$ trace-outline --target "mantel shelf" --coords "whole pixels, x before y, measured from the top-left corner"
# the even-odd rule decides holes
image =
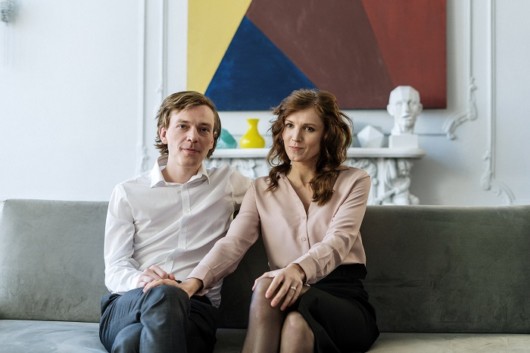
[[[425,151],[420,148],[349,148],[347,154],[348,158],[408,158],[417,159],[422,157],[425,155]],[[265,158],[269,150],[268,148],[256,148],[242,149],[236,148],[238,149],[216,149],[214,153],[211,157],[212,158],[240,159]]]
[[[422,158],[426,154],[424,150],[417,148],[349,148],[347,154],[346,165],[363,169],[369,174],[372,180],[368,204],[395,204],[406,205],[419,203],[418,198],[410,193],[409,189],[411,184],[410,171],[414,160]],[[268,175],[270,166],[265,160],[270,148],[244,149],[216,149],[213,155],[206,162],[208,167],[224,165],[230,165],[246,176],[252,178]]]

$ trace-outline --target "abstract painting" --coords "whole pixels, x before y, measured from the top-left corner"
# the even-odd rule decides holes
[[[411,85],[419,91],[424,109],[440,109],[446,107],[446,0],[224,0],[194,0],[188,2],[188,33],[187,88],[199,91],[212,98],[220,111],[252,111],[269,110],[296,88],[315,88],[327,90],[335,94],[342,109],[385,109],[390,91],[398,85]]]

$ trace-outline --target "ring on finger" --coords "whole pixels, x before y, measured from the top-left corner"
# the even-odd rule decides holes
[[[296,291],[297,287],[296,286],[292,286],[291,285],[290,290],[292,290]]]

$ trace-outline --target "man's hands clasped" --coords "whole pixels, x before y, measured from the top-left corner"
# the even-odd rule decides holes
[[[154,265],[144,270],[138,281],[138,287],[143,287],[143,292],[145,293],[155,287],[162,285],[168,285],[178,287],[185,291],[190,298],[202,288],[202,281],[195,278],[189,278],[182,282],[176,279],[174,275],[166,272],[156,265]]]

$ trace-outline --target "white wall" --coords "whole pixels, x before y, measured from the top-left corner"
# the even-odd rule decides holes
[[[0,198],[38,198],[92,200],[106,200],[114,184],[152,165],[157,153],[152,145],[154,140],[154,115],[160,102],[167,94],[185,88],[186,58],[186,1],[149,0],[83,1],[53,0],[18,0],[20,11],[17,21],[11,25],[0,24],[0,185]],[[423,204],[467,205],[492,205],[530,203],[530,163],[526,103],[530,98],[530,72],[527,63],[530,58],[530,44],[526,39],[530,31],[530,24],[525,15],[530,12],[530,2],[523,0],[448,0],[448,106],[447,110],[423,111],[416,126],[421,146],[428,154],[414,164],[412,190]],[[271,116],[269,112],[225,113],[221,114],[223,125],[237,137],[246,130],[245,119],[250,116],[261,117],[260,130],[265,133]],[[378,126],[388,133],[393,122],[386,111],[349,111],[358,131],[367,124]],[[447,137],[452,122],[454,139]]]
[[[131,6],[130,0],[110,1],[24,0],[18,1],[19,15],[16,23],[8,25],[1,23],[0,44],[1,52],[0,73],[0,198],[38,198],[96,200],[108,198],[112,185],[135,171],[135,159],[138,71],[138,6]]]

